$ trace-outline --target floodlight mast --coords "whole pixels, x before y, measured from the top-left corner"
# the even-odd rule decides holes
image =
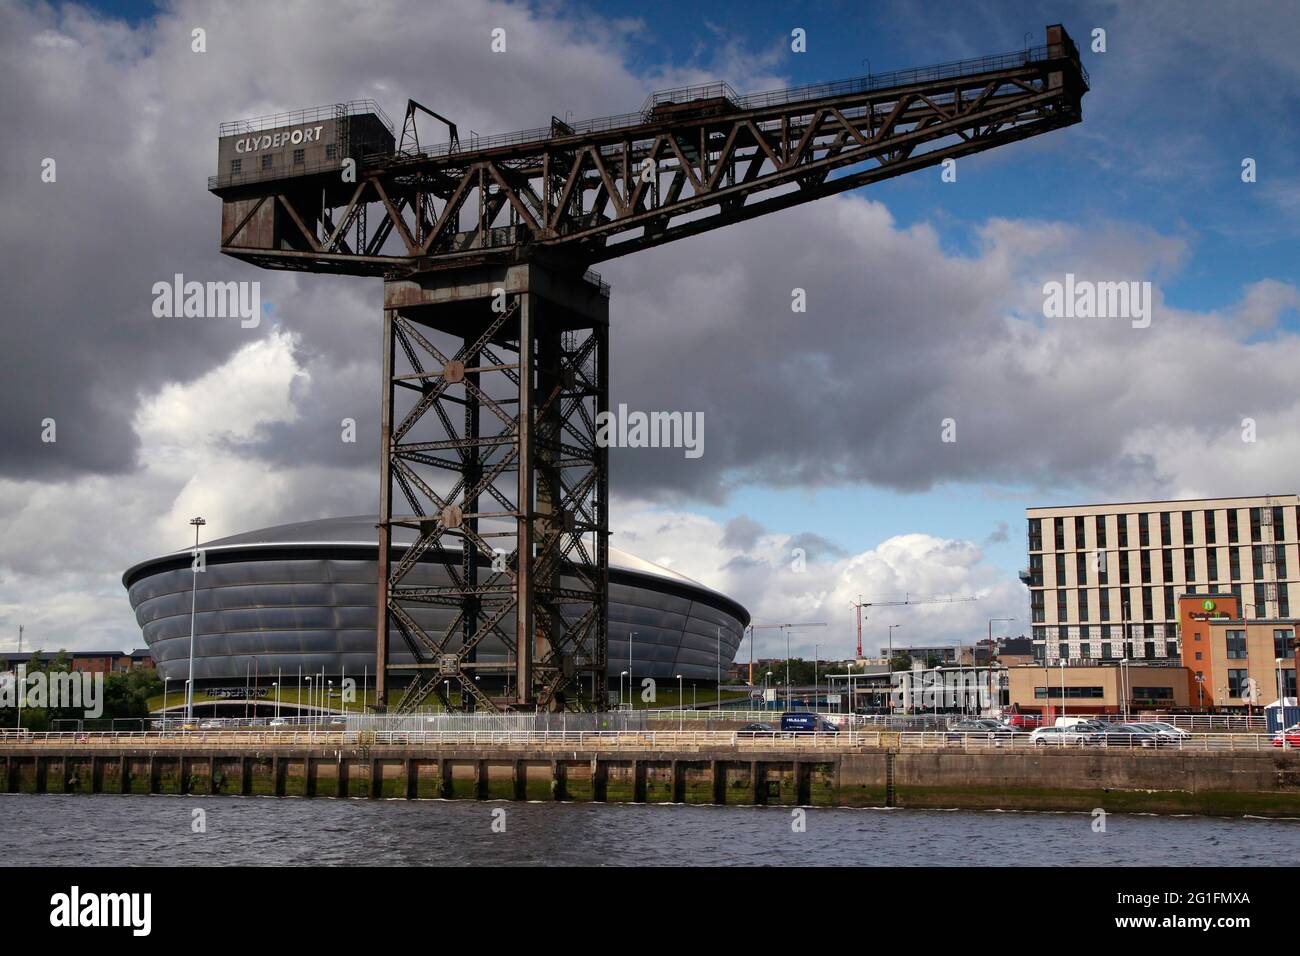
[[[608,287],[587,270],[590,265],[1078,123],[1088,80],[1074,43],[1061,25],[1053,25],[1043,46],[983,58],[741,97],[723,83],[654,94],[637,113],[483,138],[464,149],[450,120],[411,100],[400,144],[381,108],[368,100],[223,125],[211,191],[222,198],[221,252],[264,268],[384,277],[382,442],[376,629],[376,700],[387,707],[390,674],[408,679],[397,710],[410,711],[436,695],[449,708],[454,679],[463,705],[491,709],[604,709],[607,705],[607,452],[595,438],[594,416],[607,409]],[[420,146],[413,130],[417,111],[448,123],[450,142]],[[396,628],[412,659],[395,663],[389,653],[389,628]],[[451,610],[450,624],[431,624],[430,608]]]

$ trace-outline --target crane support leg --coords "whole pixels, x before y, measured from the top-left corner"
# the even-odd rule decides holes
[[[608,289],[565,271],[527,262],[436,271],[385,282],[385,384],[383,400],[377,639],[380,707],[386,707],[397,683],[405,686],[394,710],[409,713],[435,696],[449,707],[458,694],[463,709],[596,710],[606,709],[608,563],[607,449],[597,443],[597,424],[607,408]]]

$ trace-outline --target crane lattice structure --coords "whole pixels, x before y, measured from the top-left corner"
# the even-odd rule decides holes
[[[857,655],[859,659],[863,658],[862,633],[863,617],[863,609],[873,607],[889,607],[961,603],[965,603],[977,601],[978,597],[950,597],[930,599],[912,599],[908,595],[903,601],[863,602],[860,595],[859,600],[849,605],[856,609],[857,619]]]
[[[553,117],[549,127],[463,142],[451,121],[412,100],[399,141],[379,106],[366,101],[222,125],[218,174],[208,185],[222,200],[221,252],[263,268],[384,277],[382,443],[377,598],[377,700],[384,707],[395,671],[409,681],[396,709],[412,710],[436,694],[449,707],[451,682],[477,706],[492,709],[604,709],[607,704],[607,452],[596,439],[596,416],[608,409],[608,286],[586,270],[593,264],[1078,123],[1088,80],[1073,41],[1060,25],[1047,27],[1046,44],[1006,54],[747,96],[718,84],[654,93],[637,113],[569,124]],[[414,125],[420,112],[448,125],[448,142],[422,146]],[[451,609],[450,625],[430,632],[420,609]],[[413,662],[392,661],[389,636],[395,628]]]

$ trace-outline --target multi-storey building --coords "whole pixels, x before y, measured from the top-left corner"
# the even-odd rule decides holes
[[[1236,597],[1246,619],[1289,619],[1293,597],[1300,608],[1299,498],[1288,495],[1148,502],[1027,509],[1029,566],[1020,575],[1029,588],[1034,654],[1041,659],[1179,659],[1177,598],[1183,594],[1229,593]]]

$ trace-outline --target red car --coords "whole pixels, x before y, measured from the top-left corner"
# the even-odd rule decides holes
[[[1273,734],[1271,742],[1272,746],[1277,747],[1282,747],[1284,738],[1287,746],[1300,748],[1300,724],[1287,728],[1285,731]]]
[[[1039,726],[1042,722],[1040,716],[1031,714],[1014,713],[1016,714],[1005,714],[1002,719],[1005,724],[1019,729],[1031,731]]]

